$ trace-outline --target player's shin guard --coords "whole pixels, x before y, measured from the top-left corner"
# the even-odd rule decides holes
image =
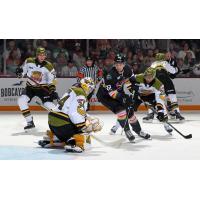
[[[118,121],[120,125],[124,130],[126,136],[130,142],[134,141],[135,137],[134,136],[131,132],[129,126],[129,124],[127,120],[127,116],[126,111],[123,111],[117,114],[118,118]]]
[[[141,131],[141,127],[139,122],[137,119],[133,122],[129,124],[132,126],[132,130],[136,133],[139,134],[137,135],[145,139],[149,139],[152,137],[147,133],[145,133],[142,129]]]

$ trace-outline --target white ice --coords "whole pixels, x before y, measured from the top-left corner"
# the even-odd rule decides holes
[[[30,134],[23,131],[23,127],[25,124],[24,119],[19,112],[0,112],[0,159],[9,160],[39,160],[43,159],[48,160],[86,160],[102,159],[113,160],[137,160],[162,159],[166,160],[195,159],[200,159],[200,135],[199,131],[200,125],[200,113],[182,113],[187,120],[181,124],[173,124],[176,128],[184,134],[193,134],[193,139],[185,139],[179,135],[176,131],[173,131],[173,136],[169,136],[164,129],[163,125],[159,123],[155,123],[151,124],[143,123],[141,119],[145,116],[145,113],[136,113],[143,129],[152,135],[152,140],[146,140],[136,137],[135,143],[128,143],[128,140],[122,144],[120,148],[114,148],[105,146],[94,140],[92,140],[92,148],[82,154],[68,153],[61,149],[45,149],[41,148],[37,145],[37,141],[41,139],[44,133],[48,128],[47,117],[47,113],[35,112],[33,113],[35,124],[38,130],[34,133]],[[104,122],[104,126],[101,132],[96,134],[101,140],[110,141],[125,137],[124,135],[121,135],[121,128],[115,136],[109,135],[110,129],[115,122],[116,118],[113,114],[106,112],[99,113],[95,112],[90,114],[97,116]]]

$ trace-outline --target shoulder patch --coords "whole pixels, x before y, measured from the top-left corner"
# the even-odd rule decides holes
[[[82,95],[86,97],[87,97],[87,96],[83,89],[78,87],[72,87],[71,90],[75,92],[74,93],[78,96]]]
[[[46,68],[51,72],[54,68],[52,64],[53,63],[48,62],[50,61],[45,61],[45,63],[44,67]]]
[[[26,63],[35,63],[35,58],[34,57],[30,57],[26,59]]]

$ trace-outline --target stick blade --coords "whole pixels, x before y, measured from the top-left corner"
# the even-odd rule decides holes
[[[186,135],[185,138],[187,139],[191,139],[192,138],[192,134],[188,134],[190,135]]]
[[[108,146],[115,148],[120,148],[121,145],[123,145],[121,144],[127,140],[125,138],[121,138],[121,139],[115,141],[108,144]]]

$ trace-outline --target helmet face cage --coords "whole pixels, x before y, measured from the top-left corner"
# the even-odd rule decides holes
[[[93,79],[89,77],[84,77],[86,78],[81,79],[81,81],[80,81],[82,89],[84,90],[87,95],[88,95],[94,90],[95,86]]]

